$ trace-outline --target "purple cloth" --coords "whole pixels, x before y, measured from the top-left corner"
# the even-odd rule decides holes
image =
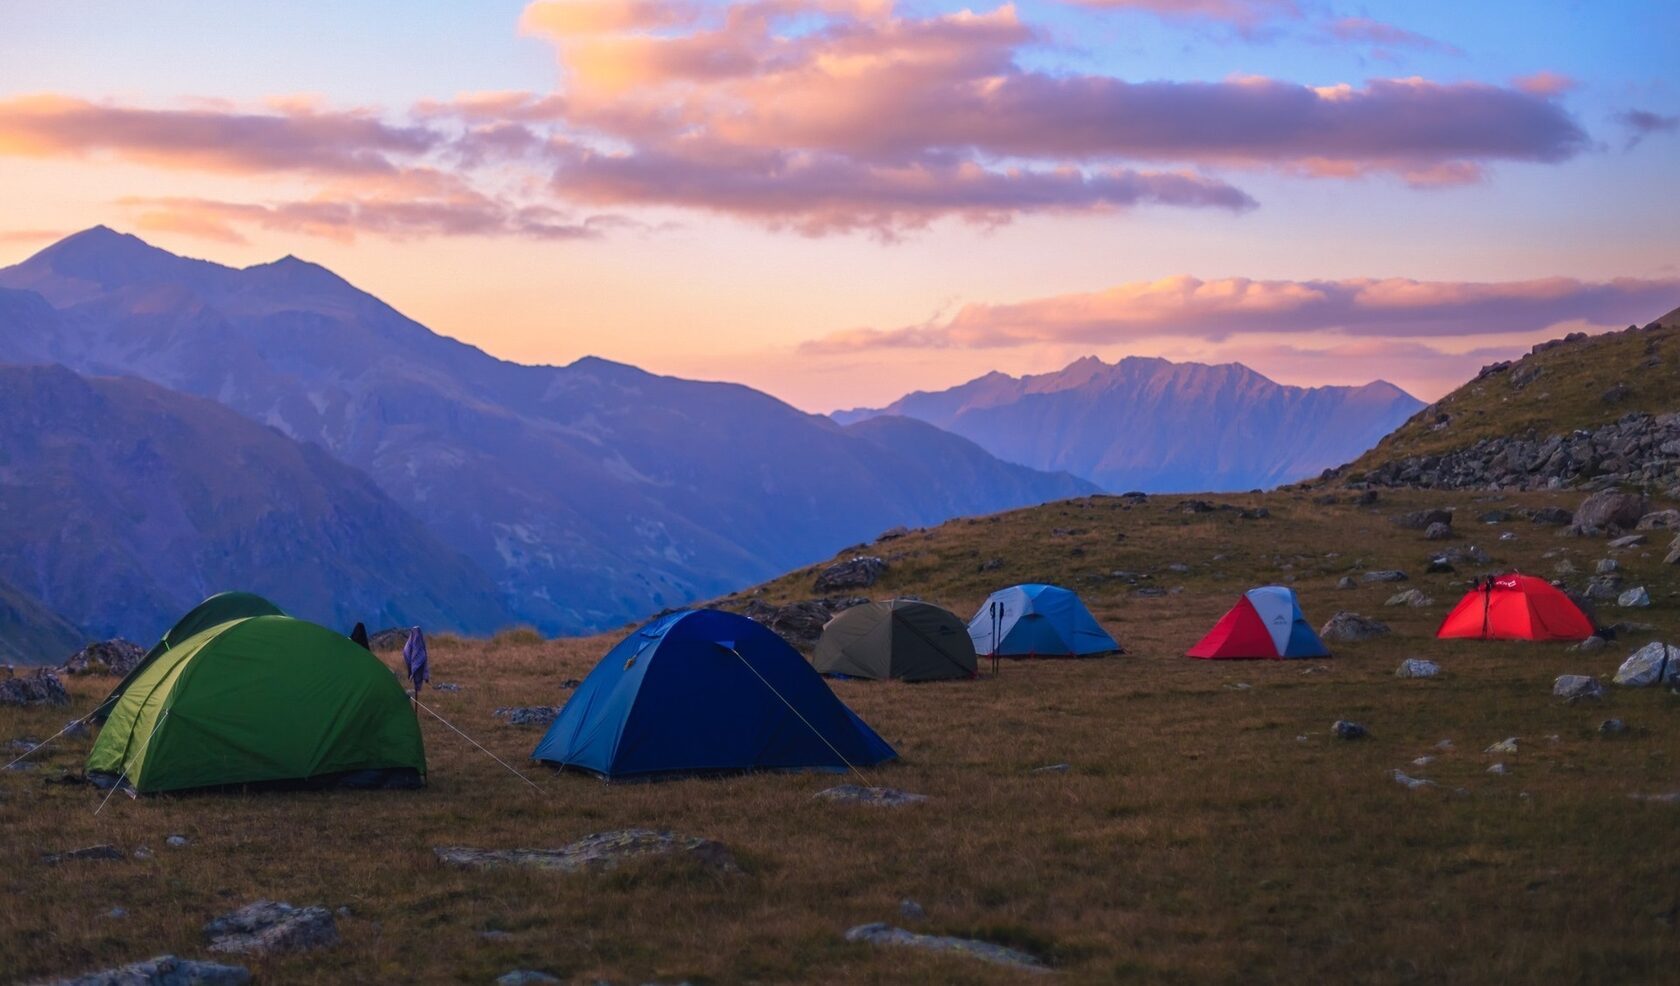
[[[429,681],[429,664],[427,646],[422,630],[417,626],[411,628],[403,650],[403,656],[408,675],[417,696],[424,682]]]

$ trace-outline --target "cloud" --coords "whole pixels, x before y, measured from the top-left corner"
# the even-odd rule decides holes
[[[1294,0],[1072,0],[1075,4],[1091,8],[1142,11],[1168,20],[1216,22],[1244,29],[1251,29],[1267,21],[1297,19],[1303,16],[1303,11]]]
[[[1559,96],[1577,88],[1578,82],[1573,78],[1565,74],[1548,70],[1543,70],[1515,79],[1513,85],[1519,90],[1536,96],[1549,97]]]
[[[1576,319],[1602,324],[1641,320],[1672,307],[1680,296],[1680,279],[1586,282],[1564,277],[1492,283],[1373,279],[1297,281],[1233,278],[1207,281],[1184,275],[1154,281],[1125,283],[1100,292],[1051,297],[1010,304],[968,304],[947,319],[893,329],[863,328],[839,332],[805,344],[807,352],[837,353],[900,348],[1001,347],[1059,344],[1101,345],[1164,337],[1221,341],[1244,334],[1332,332],[1348,336],[1400,339],[1469,337],[1530,331]]]
[[[0,99],[0,154],[38,157],[107,155],[153,165],[245,174],[292,171],[327,174],[368,173],[394,170],[393,158],[422,154],[436,146],[439,136],[422,128],[391,125],[362,112],[327,112],[296,104],[284,111],[253,113],[208,109],[151,109],[100,103],[60,95],[42,94]]]
[[[1641,109],[1632,109],[1616,114],[1615,120],[1630,132],[1625,148],[1631,150],[1649,136],[1674,133],[1680,130],[1680,115],[1664,115]]]
[[[1324,28],[1327,36],[1341,42],[1370,45],[1377,49],[1376,54],[1387,58],[1391,49],[1408,49],[1462,55],[1462,49],[1430,37],[1389,24],[1360,17],[1343,17],[1330,22]]]

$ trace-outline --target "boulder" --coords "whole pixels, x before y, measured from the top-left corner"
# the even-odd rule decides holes
[[[1570,700],[1571,702],[1603,699],[1606,690],[1596,677],[1570,674],[1557,677],[1554,682],[1553,695]]]
[[[1617,600],[1621,593],[1621,578],[1619,574],[1611,573],[1603,575],[1596,575],[1589,579],[1584,593],[1587,599],[1597,602],[1605,602]]]
[[[243,986],[251,981],[251,975],[245,967],[184,959],[172,955],[162,955],[150,959],[111,969],[51,981],[42,986]]]
[[[825,592],[840,589],[855,589],[873,586],[889,566],[879,556],[855,556],[849,559],[828,566],[819,573],[814,583],[814,591]]]
[[[1623,735],[1629,732],[1629,728],[1625,722],[1618,718],[1611,718],[1599,723],[1599,734],[1606,737]]]
[[[839,803],[856,804],[878,807],[893,807],[919,803],[927,800],[927,796],[884,787],[868,787],[847,784],[824,789],[812,797]]]
[[[1642,534],[1633,534],[1613,539],[1608,544],[1609,548],[1617,550],[1625,550],[1644,545],[1648,538]]]
[[[145,655],[145,651],[135,644],[121,637],[92,643],[70,657],[61,668],[64,673],[73,675],[96,674],[100,675],[125,676],[136,666]]]
[[[743,614],[768,627],[789,642],[797,646],[810,643],[820,638],[824,626],[835,614],[849,608],[870,602],[867,597],[822,598],[798,601],[782,606],[774,606],[755,599],[743,610]]]
[[[1331,727],[1332,734],[1343,740],[1356,740],[1370,737],[1369,730],[1363,724],[1348,720],[1336,720]]]
[[[59,677],[50,669],[40,668],[28,675],[0,680],[0,706],[68,705],[70,700],[68,693]]]
[[[552,723],[560,711],[560,707],[546,706],[535,706],[533,707],[498,707],[493,711],[493,715],[511,725],[520,726],[546,726]]]
[[[1680,529],[1680,510],[1672,509],[1666,509],[1645,514],[1637,523],[1635,529],[1641,531]]]
[[[1411,790],[1418,790],[1430,788],[1436,786],[1435,782],[1425,779],[1412,777],[1395,768],[1392,772],[1392,776],[1395,781]]]
[[[1362,581],[1370,583],[1400,582],[1409,580],[1405,572],[1398,570],[1374,570],[1363,573]]]
[[[1485,749],[1483,753],[1490,754],[1516,754],[1518,751],[1518,746],[1519,738],[1514,736],[1498,742]]]
[[[434,853],[443,864],[470,869],[489,869],[512,867],[552,870],[566,873],[611,871],[627,860],[649,858],[689,858],[719,872],[736,872],[739,868],[731,852],[721,843],[714,840],[664,831],[632,828],[591,834],[558,849],[527,849],[493,850],[456,846],[435,848]]]
[[[1638,586],[1620,593],[1617,599],[1618,606],[1625,608],[1648,608],[1652,605],[1650,597],[1646,588],[1642,586]]]
[[[1616,684],[1631,687],[1644,687],[1657,684],[1671,684],[1680,683],[1680,648],[1661,642],[1652,642],[1641,648],[1627,658],[1618,669],[1613,679]]]
[[[1386,606],[1406,606],[1416,608],[1426,607],[1432,604],[1433,600],[1417,588],[1411,588],[1391,596],[1385,603]]]
[[[967,938],[921,934],[881,923],[874,923],[853,927],[844,934],[847,942],[865,942],[873,945],[916,948],[929,951],[962,955],[989,963],[1029,972],[1042,973],[1050,971],[1039,959],[1027,953],[1000,945]]]
[[[1619,571],[1620,567],[1620,563],[1616,559],[1610,558],[1606,558],[1600,560],[1596,565],[1595,570],[1597,574],[1605,575],[1614,573]]]
[[[340,940],[333,914],[327,908],[318,906],[298,907],[282,902],[259,900],[206,924],[203,930],[210,951],[222,953],[261,955],[305,950],[336,945]]]
[[[876,539],[877,543],[899,539],[907,536],[910,532],[909,528],[901,525],[892,528],[879,534]]]
[[[1439,676],[1441,672],[1439,665],[1431,661],[1415,658],[1408,658],[1403,661],[1395,672],[1396,677],[1403,678],[1431,678]]]
[[[1450,510],[1438,509],[1427,510],[1397,515],[1390,519],[1395,525],[1405,529],[1418,530],[1428,530],[1432,525],[1441,524],[1450,528],[1453,518],[1453,514]]]
[[[1448,540],[1453,537],[1453,530],[1450,524],[1438,522],[1429,525],[1425,532],[1425,539],[1435,541]]]
[[[1357,642],[1376,638],[1390,632],[1390,628],[1385,624],[1348,611],[1337,612],[1318,632],[1322,640],[1333,642]]]
[[[1528,516],[1531,523],[1553,526],[1562,526],[1570,524],[1574,516],[1570,511],[1556,507],[1550,507],[1537,509],[1529,512]]]
[[[1597,535],[1602,533],[1634,529],[1646,513],[1647,502],[1643,496],[1613,490],[1604,490],[1590,496],[1579,505],[1571,519],[1570,532],[1581,535]]]
[[[401,649],[406,643],[409,633],[409,628],[397,627],[383,629],[372,633],[369,638],[369,645],[372,650],[394,650]]]
[[[1347,575],[1340,578],[1337,583],[1338,590],[1348,590],[1357,588],[1358,583],[1351,575]]]
[[[1680,564],[1680,537],[1677,537],[1671,544],[1668,552],[1663,559],[1664,564],[1673,565]]]
[[[1595,653],[1604,649],[1607,645],[1607,641],[1602,637],[1594,635],[1569,648],[1572,651],[1585,654]]]

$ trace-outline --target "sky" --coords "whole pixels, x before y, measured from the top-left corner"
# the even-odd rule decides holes
[[[1564,332],[1641,324],[1680,305],[1680,85],[1671,68],[1680,4],[1660,2],[1229,0],[1076,0],[983,5],[877,0],[580,0],[244,4],[83,2],[0,5],[0,264],[15,262],[72,231],[103,223],[180,253],[243,267],[291,254],[323,264],[432,328],[518,362],[563,364],[591,354],[678,376],[744,382],[810,411],[885,404],[909,391],[942,389],[987,372],[1046,373],[1086,354],[1245,363],[1281,382],[1311,386],[1385,379],[1432,400],[1492,362]]]

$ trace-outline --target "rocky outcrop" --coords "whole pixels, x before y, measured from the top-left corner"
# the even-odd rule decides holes
[[[121,637],[89,644],[66,661],[61,670],[65,673],[75,675],[91,674],[125,676],[136,666],[145,655],[145,651],[132,642]]]
[[[1646,499],[1640,495],[1610,490],[1606,490],[1591,495],[1579,505],[1572,518],[1570,529],[1571,533],[1584,536],[1594,536],[1634,529],[1645,514],[1647,505]]]
[[[1344,467],[1325,476],[1355,479],[1381,486],[1456,489],[1552,489],[1582,485],[1601,486],[1624,484],[1670,489],[1680,487],[1680,413],[1651,414],[1631,413],[1598,428],[1551,436],[1526,435],[1484,439],[1469,447],[1444,454],[1408,457],[1381,465],[1357,477]],[[1628,525],[1629,529],[1640,519],[1636,516]]]
[[[766,626],[796,646],[808,644],[818,639],[825,624],[836,614],[846,609],[870,602],[866,597],[847,597],[814,599],[798,601],[782,606],[776,606],[759,599],[752,599],[742,611],[744,615]]]
[[[282,902],[259,900],[205,924],[204,934],[211,952],[260,955],[305,950],[339,944],[340,938],[332,912],[321,906],[298,907]]]
[[[245,967],[184,959],[171,955],[162,955],[141,962],[52,981],[42,986],[243,986],[251,981],[251,975]]]
[[[0,706],[65,705],[69,704],[69,695],[59,677],[49,669],[42,668],[28,675],[0,680]]]
[[[873,586],[887,569],[887,563],[879,556],[857,556],[825,567],[818,575],[813,586],[815,592],[826,592],[838,589],[858,589]]]

